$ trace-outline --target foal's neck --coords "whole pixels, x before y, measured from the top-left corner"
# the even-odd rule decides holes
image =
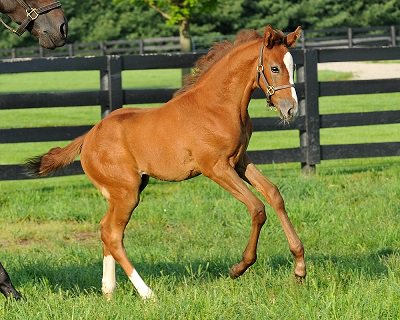
[[[213,66],[202,79],[202,86],[207,94],[207,107],[226,109],[226,115],[240,116],[242,120],[247,119],[247,110],[252,94],[256,87],[255,77],[256,75],[256,69],[260,40],[258,39],[244,44],[234,49],[230,52]]]

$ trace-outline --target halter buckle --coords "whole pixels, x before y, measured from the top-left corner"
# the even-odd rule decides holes
[[[266,90],[271,97],[275,92],[275,90],[273,86],[268,86],[267,85]]]
[[[37,19],[39,16],[39,14],[36,8],[31,9],[30,11],[28,10],[26,10],[27,16],[28,17],[32,20],[32,21]]]
[[[264,66],[261,64],[257,66],[257,72],[260,73],[264,71]]]

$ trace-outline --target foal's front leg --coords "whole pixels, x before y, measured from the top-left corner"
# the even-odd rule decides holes
[[[285,208],[284,201],[277,187],[259,172],[255,165],[246,157],[246,158],[243,164],[237,168],[238,173],[244,180],[248,182],[260,192],[275,211],[280,221],[288,242],[290,250],[294,256],[295,262],[295,276],[300,279],[306,278],[306,267],[304,257],[304,247],[295,230],[288,216]]]
[[[250,236],[248,243],[243,253],[242,260],[231,268],[230,273],[231,277],[234,278],[238,277],[244,273],[250,266],[256,262],[257,256],[257,246],[260,232],[266,219],[265,208],[264,204],[253,194],[244,182],[238,175],[236,171],[226,162],[220,162],[215,165],[210,172],[202,172],[207,176],[232,194],[237,199],[246,205],[247,208],[252,220]]]

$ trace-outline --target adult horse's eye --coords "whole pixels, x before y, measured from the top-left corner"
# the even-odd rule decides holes
[[[279,73],[279,68],[275,66],[273,66],[272,68],[271,66],[271,71],[274,73]]]

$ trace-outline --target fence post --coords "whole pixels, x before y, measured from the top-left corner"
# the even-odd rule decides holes
[[[321,158],[320,143],[320,129],[319,106],[318,99],[319,95],[318,74],[318,51],[313,49],[303,49],[304,57],[304,65],[298,71],[298,82],[304,82],[305,95],[303,99],[299,101],[299,108],[300,116],[305,116],[305,130],[300,130],[300,146],[304,156],[305,162],[301,164],[302,172],[306,174],[315,173],[316,169],[316,164],[320,163]]]
[[[347,29],[348,39],[348,47],[351,48],[353,47],[353,31],[351,27]]]
[[[300,41],[301,39],[301,48],[304,49],[306,48],[306,30],[303,30],[301,34]]]
[[[394,47],[396,46],[396,29],[394,25],[392,25],[390,26],[391,42],[391,46]]]
[[[72,44],[68,44],[68,55],[69,57],[73,57],[74,55],[74,44],[70,43]]]
[[[104,41],[100,41],[99,43],[100,51],[100,55],[104,55],[103,56],[107,54],[106,49],[106,45]]]
[[[100,70],[100,90],[104,92],[104,96],[102,96],[101,101],[101,115],[103,119],[106,116],[111,112],[123,106],[122,76],[122,60],[120,56],[114,55],[106,55],[107,63],[107,70]]]
[[[143,39],[139,39],[139,54],[142,54],[140,55],[144,54],[144,41]]]

